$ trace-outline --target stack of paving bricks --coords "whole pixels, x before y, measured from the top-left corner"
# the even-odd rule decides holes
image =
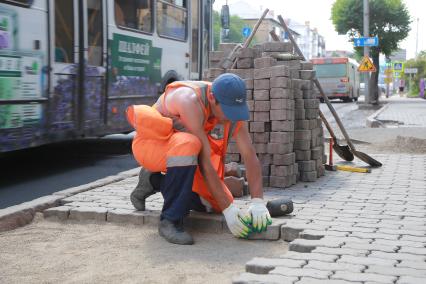
[[[247,101],[250,111],[249,132],[262,165],[263,185],[274,187],[285,188],[295,184],[298,178],[304,181],[314,181],[323,172],[322,159],[323,148],[322,143],[322,127],[318,115],[319,102],[313,96],[313,85],[311,80],[314,75],[312,65],[295,60],[280,61],[274,58],[282,54],[292,55],[293,47],[290,43],[276,42],[269,42],[250,48],[243,48],[239,50],[236,66],[232,69],[223,69],[221,66],[236,44],[221,44],[218,51],[210,52],[210,68],[204,74],[204,80],[212,81],[218,76],[226,72],[237,74],[245,81],[247,90]],[[242,162],[235,143],[231,142],[228,148],[227,161]],[[308,79],[301,80],[301,76]],[[300,164],[295,162],[300,160]]]
[[[325,173],[323,163],[324,145],[323,130],[319,113],[319,101],[316,97],[313,90],[314,86],[313,81],[315,74],[312,63],[298,60],[289,60],[289,65],[292,81],[292,86],[295,102],[295,121],[294,148],[296,156],[296,161],[298,165],[299,180],[307,182],[315,181],[319,177]]]

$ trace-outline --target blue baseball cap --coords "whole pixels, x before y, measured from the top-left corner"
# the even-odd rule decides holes
[[[222,110],[224,114],[229,120],[234,121],[243,121],[249,119],[249,110],[246,101],[246,89],[244,81],[238,76],[234,74],[230,73],[224,73],[215,79],[212,84],[212,91],[213,95],[220,105]]]

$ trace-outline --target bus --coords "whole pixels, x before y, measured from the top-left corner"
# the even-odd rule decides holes
[[[134,104],[152,104],[168,84],[177,80],[198,80],[202,78],[202,70],[208,66],[208,53],[212,48],[212,0],[22,0],[0,0],[0,153],[37,146],[44,144],[85,137],[101,136],[113,133],[126,133],[132,130],[126,121],[125,112],[127,106]]]
[[[359,88],[360,84],[360,76],[358,69],[359,64],[353,59],[345,57],[328,57],[311,59],[314,66],[314,70],[316,71],[316,75],[325,93],[329,99],[339,99],[345,102],[357,101],[360,94]],[[317,96],[323,103],[323,99],[317,89]]]

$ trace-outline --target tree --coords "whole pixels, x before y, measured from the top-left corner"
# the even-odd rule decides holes
[[[244,39],[242,34],[242,30],[246,25],[243,19],[233,14],[230,18],[230,28],[228,38],[224,40],[224,42],[237,43],[242,43]],[[220,16],[219,12],[215,11],[213,11],[213,29],[214,45],[214,49],[217,50],[220,42],[221,22]]]
[[[410,92],[409,95],[412,96],[418,96],[420,90],[419,89],[419,83],[421,78],[425,78],[426,76],[426,51],[424,50],[419,53],[416,58],[409,60],[405,63],[405,68],[416,68],[418,69],[418,73],[413,75],[405,74],[404,75],[404,79],[409,83],[410,89],[409,87]]]
[[[407,37],[410,30],[410,26],[411,20],[406,6],[402,0],[369,0],[369,11],[370,15],[369,26],[370,35],[379,37],[379,46],[370,48],[370,54],[377,69],[377,72],[373,73],[369,82],[369,92],[373,101],[378,102],[379,95],[378,88],[379,62],[379,54],[383,53],[386,57],[390,56],[392,52],[398,49],[398,43]],[[331,18],[336,30],[340,34],[348,34],[352,42],[355,37],[363,36],[363,1],[359,0],[336,0],[332,7],[332,16]],[[355,48],[358,54],[362,54],[362,48]]]

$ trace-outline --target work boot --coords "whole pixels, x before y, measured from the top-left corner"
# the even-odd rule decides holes
[[[159,228],[159,234],[169,242],[174,244],[185,245],[191,245],[195,242],[194,241],[192,237],[189,233],[185,232],[183,228],[183,224],[179,223],[178,224],[174,223],[173,222],[166,219],[164,219],[160,221]]]
[[[152,186],[151,179],[152,173],[147,170],[143,168],[142,168],[139,174],[139,179],[138,183],[136,187],[131,194],[130,197],[131,202],[136,209],[140,211],[144,211],[145,209],[145,200],[150,196],[156,193],[158,190],[154,189],[153,184]]]

